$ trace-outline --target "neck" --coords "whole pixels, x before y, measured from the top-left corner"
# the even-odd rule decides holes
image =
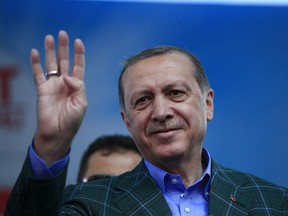
[[[202,147],[194,150],[192,155],[191,153],[187,159],[183,157],[179,158],[171,158],[168,160],[162,161],[161,163],[155,164],[154,162],[155,165],[169,173],[174,174],[179,174],[181,177],[185,186],[188,187],[192,185],[202,176],[204,171],[206,167],[206,165],[202,163]]]

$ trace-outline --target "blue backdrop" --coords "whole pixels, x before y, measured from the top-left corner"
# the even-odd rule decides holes
[[[0,112],[0,173],[6,173],[0,177],[0,186],[13,186],[36,128],[36,93],[29,63],[29,55],[31,47],[38,48],[43,58],[43,39],[47,32],[56,36],[59,30],[64,29],[69,33],[71,45],[75,38],[81,38],[86,46],[86,75],[85,79],[89,106],[81,128],[73,142],[67,183],[75,183],[80,157],[90,142],[100,135],[114,133],[128,133],[120,117],[117,93],[117,82],[122,60],[145,48],[157,45],[170,44],[188,49],[198,56],[203,64],[215,93],[215,111],[214,120],[208,124],[208,132],[204,145],[210,152],[212,157],[224,165],[257,175],[281,185],[288,186],[288,147],[287,143],[288,125],[288,92],[287,88],[288,78],[288,7],[182,4],[124,3],[88,1],[2,1],[0,3],[0,86],[1,95]],[[2,77],[8,66],[11,75],[13,67],[17,72],[7,80]]]

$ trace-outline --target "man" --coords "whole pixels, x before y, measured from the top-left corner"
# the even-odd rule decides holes
[[[99,137],[91,143],[87,149],[84,153],[82,157],[78,174],[77,179],[77,183],[92,181],[98,179],[119,175],[123,173],[131,170],[140,162],[142,158],[140,153],[137,148],[132,138],[128,136],[113,134],[115,135],[107,135]]]
[[[138,147],[144,159],[136,168],[129,172],[116,177],[108,178],[89,183],[67,186],[59,213],[59,215],[238,215],[288,215],[288,194],[287,189],[265,181],[257,177],[223,167],[211,158],[208,151],[202,147],[207,127],[207,122],[212,120],[214,106],[213,101],[214,95],[200,62],[191,54],[184,50],[168,46],[163,46],[146,50],[128,59],[119,78],[119,93],[121,108],[121,115],[125,124]],[[54,42],[52,36],[47,36],[45,40],[46,66],[48,73],[48,80],[44,76],[41,68],[39,54],[33,49],[31,55],[32,67],[38,91],[38,126],[34,139],[34,147],[36,152],[45,162],[48,166],[63,158],[68,152],[73,138],[79,127],[86,108],[86,100],[83,80],[84,70],[84,46],[80,40],[75,41],[75,57],[72,77],[68,77],[68,35],[61,30],[59,36],[58,65],[55,55]],[[49,195],[53,194],[44,183],[32,191],[40,199],[35,201],[31,195],[28,199],[26,192],[22,201],[14,201],[27,211],[36,215],[41,211],[41,205],[46,208],[50,215],[56,214],[60,197],[55,196],[53,201],[43,196],[44,192]],[[65,180],[65,171],[67,165],[49,183],[50,188],[55,188]],[[26,160],[24,168],[29,167]],[[53,107],[46,106],[53,103]],[[39,179],[32,183],[39,183]]]

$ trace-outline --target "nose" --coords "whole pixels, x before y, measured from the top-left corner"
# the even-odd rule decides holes
[[[152,116],[153,121],[164,122],[172,118],[173,118],[174,114],[173,109],[171,109],[171,103],[167,98],[158,96],[160,97],[155,97],[153,102],[152,111]]]

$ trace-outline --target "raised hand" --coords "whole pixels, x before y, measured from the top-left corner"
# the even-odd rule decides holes
[[[74,63],[72,69],[72,75],[69,75],[69,40],[66,31],[60,31],[58,37],[59,42],[58,55],[58,59],[56,56],[54,37],[48,34],[45,38],[45,56],[47,77],[44,74],[40,61],[40,55],[36,49],[31,49],[31,61],[32,69],[38,93],[37,124],[37,128],[34,139],[35,149],[38,155],[45,161],[48,166],[57,160],[64,157],[67,153],[71,145],[72,140],[79,128],[83,119],[87,105],[84,82],[83,83],[84,75],[85,60],[84,49],[84,45],[80,39],[76,39],[74,43]]]

